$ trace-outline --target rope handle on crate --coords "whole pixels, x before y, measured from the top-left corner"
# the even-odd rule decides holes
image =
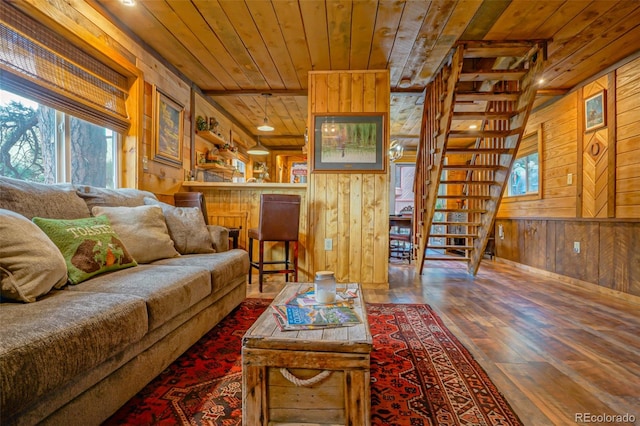
[[[289,371],[285,368],[281,368],[280,371],[284,378],[286,379],[296,386],[301,387],[308,387],[320,382],[328,377],[331,373],[331,371],[327,370],[322,371],[316,375],[310,378],[306,379],[301,379],[295,376]]]

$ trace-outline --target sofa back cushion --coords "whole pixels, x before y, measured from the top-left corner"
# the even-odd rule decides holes
[[[143,206],[133,207],[93,207],[92,213],[96,216],[105,214],[114,228],[133,257],[139,263],[149,263],[155,260],[179,256],[170,237],[162,210],[159,206]]]
[[[76,189],[72,185],[66,184],[42,184],[3,177],[0,177],[0,208],[16,212],[30,219],[37,216],[46,218],[67,219],[76,219],[90,216],[90,212],[85,203],[76,193]]]
[[[118,206],[125,207],[133,207],[145,205],[144,199],[147,198],[157,199],[153,193],[147,191],[129,188],[109,189],[78,185],[76,187],[78,196],[84,200],[90,212],[95,207],[114,207]]]
[[[36,298],[46,294],[53,288],[63,286],[67,280],[67,268],[61,252],[40,228],[20,214],[7,210],[0,209],[0,279],[1,299],[24,302],[34,302]]]
[[[170,236],[174,243],[176,250],[181,254],[189,254],[214,253],[213,243],[205,222],[201,209],[198,207],[177,207],[149,198],[145,198],[145,203],[149,205],[157,205],[162,208]]]

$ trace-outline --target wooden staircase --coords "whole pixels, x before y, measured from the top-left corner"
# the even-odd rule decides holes
[[[499,42],[481,41],[459,42],[438,74],[426,89],[425,104],[416,169],[414,234],[417,251],[417,267],[421,273],[429,261],[467,261],[468,273],[476,274],[492,232],[496,215],[524,130],[536,93],[537,77],[541,72],[546,52],[546,42],[538,40],[530,41]]]

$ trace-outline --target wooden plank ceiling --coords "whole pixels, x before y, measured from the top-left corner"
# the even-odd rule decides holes
[[[94,4],[119,26],[146,43],[195,84],[250,134],[259,135],[264,144],[274,149],[299,148],[304,144],[303,136],[307,122],[307,73],[311,70],[342,70],[389,69],[391,78],[391,139],[397,139],[410,149],[417,144],[422,114],[423,90],[458,40],[518,40],[549,39],[547,64],[538,93],[538,103],[544,102],[548,96],[566,92],[592,76],[601,72],[640,49],[640,2],[635,0],[559,1],[490,0],[438,1],[360,0],[255,0],[137,0],[133,7],[124,6],[119,0],[103,0]],[[265,115],[265,100],[261,93],[272,93],[268,101],[267,114],[276,131],[267,133],[256,130]]]

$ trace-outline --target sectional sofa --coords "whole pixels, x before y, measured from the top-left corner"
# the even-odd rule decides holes
[[[3,425],[18,424],[93,425],[105,420],[245,299],[248,257],[244,250],[228,250],[228,233],[225,228],[205,225],[190,208],[181,209],[160,203],[152,193],[131,189],[110,190],[83,186],[38,184],[0,177],[0,281],[2,288],[0,315],[0,420]],[[61,223],[66,235],[76,238],[90,234],[108,234],[108,240],[83,242],[71,256],[64,251],[70,247],[57,240]]]

